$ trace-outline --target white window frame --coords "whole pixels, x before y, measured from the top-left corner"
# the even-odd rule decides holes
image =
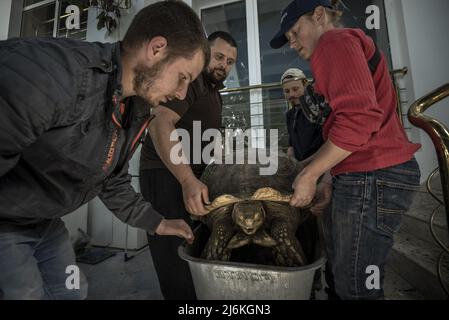
[[[53,33],[53,37],[56,37],[59,23],[60,0],[44,0],[25,7],[24,6],[21,17],[21,21],[23,21],[23,14],[28,11],[39,7],[44,6],[55,3],[55,13],[54,18]],[[22,29],[21,27],[20,33],[22,33]]]

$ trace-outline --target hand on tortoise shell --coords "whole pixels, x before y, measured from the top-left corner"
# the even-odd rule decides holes
[[[304,174],[301,172],[295,179],[293,183],[292,187],[294,191],[293,195],[290,201],[290,206],[302,208],[309,206],[312,202],[314,198],[316,192],[317,184],[317,179]]]
[[[204,204],[210,204],[208,193],[208,189],[206,185],[196,178],[193,176],[183,181],[182,186],[183,197],[185,206],[187,211],[192,214],[199,216],[205,215],[209,212],[204,206]]]

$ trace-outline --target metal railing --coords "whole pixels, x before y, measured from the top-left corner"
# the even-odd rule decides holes
[[[431,233],[435,240],[442,250],[437,261],[437,272],[438,278],[443,289],[449,298],[449,290],[442,279],[442,264],[444,256],[449,254],[449,246],[443,243],[434,230],[433,223],[435,216],[439,208],[443,206],[445,210],[448,231],[449,233],[449,129],[441,122],[438,119],[422,114],[433,105],[449,97],[449,83],[440,87],[414,102],[411,106],[408,112],[409,122],[425,131],[430,137],[435,148],[438,159],[439,167],[430,174],[427,180],[427,189],[429,193],[440,204],[432,213],[429,222]],[[443,194],[443,199],[436,195],[430,186],[433,178],[439,170]]]

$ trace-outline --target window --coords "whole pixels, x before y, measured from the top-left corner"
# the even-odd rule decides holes
[[[66,18],[70,15],[65,13],[67,6],[71,4],[69,0],[46,0],[42,1],[32,0],[25,0],[22,17],[21,37],[61,37],[74,38],[82,40],[86,40],[87,20],[87,8],[80,13],[80,28],[78,29],[66,30]]]
[[[246,10],[244,1],[239,1],[232,3],[204,9],[201,12],[201,19],[207,35],[209,35],[216,31],[225,31],[231,34],[237,42],[238,48],[238,56],[235,66],[225,82],[225,87],[232,88],[249,85],[248,53],[246,19]]]
[[[227,88],[237,88],[249,85],[248,51],[246,12],[245,1],[234,2],[206,8],[201,10],[201,19],[207,35],[217,31],[225,31],[231,34],[237,43],[238,49],[238,54],[236,64],[232,69],[227,79],[224,83]],[[248,91],[244,92],[240,91],[236,93],[226,93],[222,94],[223,102],[223,115],[222,124],[224,128],[241,129],[245,130],[250,127],[250,111],[247,107],[250,99]]]

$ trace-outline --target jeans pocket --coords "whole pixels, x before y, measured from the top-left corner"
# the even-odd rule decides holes
[[[402,218],[402,214],[409,210],[415,194],[418,190],[419,186],[382,180],[376,180],[377,194],[377,228],[389,234],[392,234],[398,231],[400,227]]]

